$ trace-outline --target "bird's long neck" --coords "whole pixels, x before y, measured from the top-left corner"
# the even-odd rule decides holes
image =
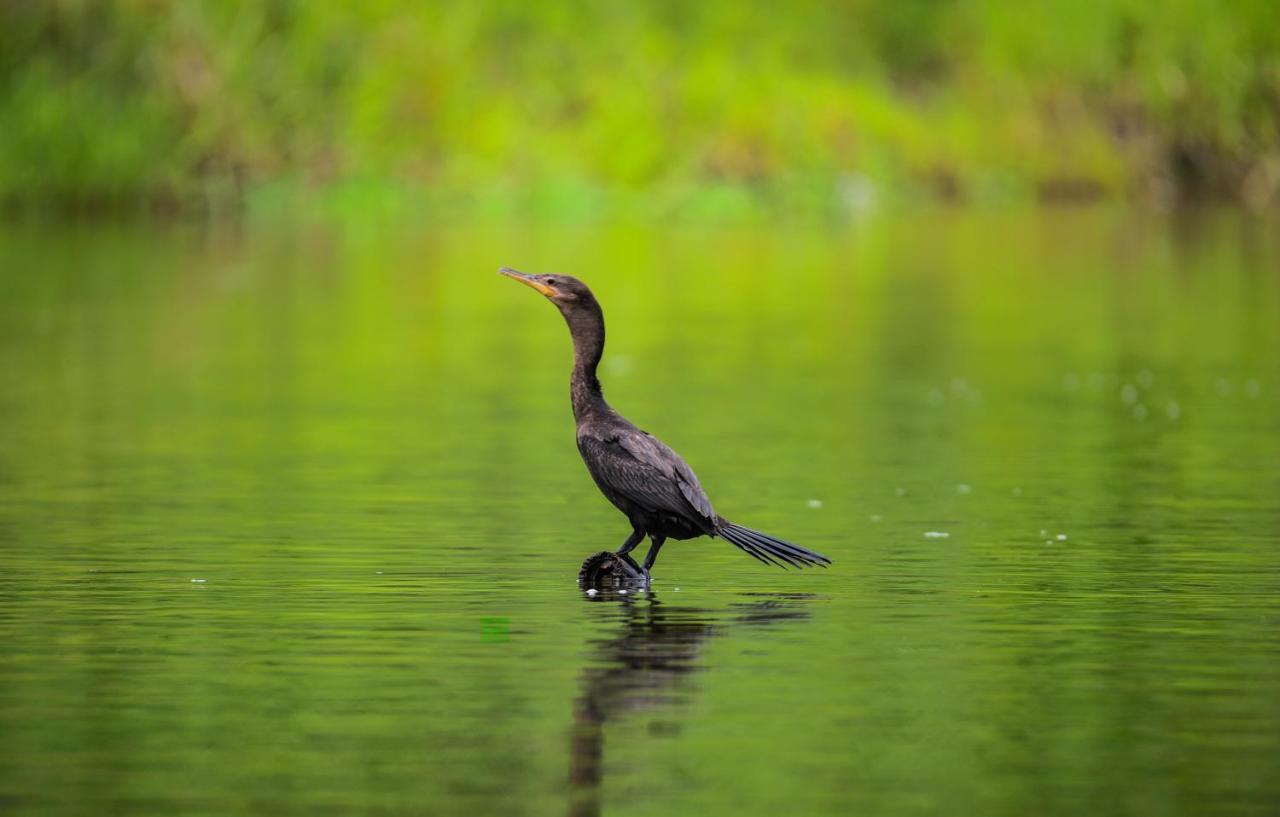
[[[578,420],[598,409],[607,408],[597,375],[597,368],[602,356],[605,339],[605,329],[602,311],[593,299],[586,303],[580,303],[573,311],[564,313],[574,345],[574,366],[571,378],[571,398],[574,417]]]

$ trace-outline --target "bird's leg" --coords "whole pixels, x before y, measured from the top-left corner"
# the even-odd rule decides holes
[[[617,555],[626,555],[635,548],[644,537],[645,531],[641,528],[636,528],[623,544],[616,552]]]
[[[623,544],[615,553],[622,558],[639,573],[640,569],[633,558],[628,555],[639,543],[645,537],[645,530],[641,527],[635,527],[632,533]]]
[[[651,535],[652,543],[647,553],[643,566],[643,571],[648,582],[650,568],[653,566],[660,550],[665,541],[666,537],[658,534]]]

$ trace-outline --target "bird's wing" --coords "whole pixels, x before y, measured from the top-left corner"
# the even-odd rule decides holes
[[[693,516],[708,525],[714,525],[715,515],[711,504],[691,468],[671,449],[653,436],[637,429],[623,431],[603,437],[585,436],[578,439],[579,447],[593,475],[614,490],[640,505],[655,511],[663,511],[683,516]]]
[[[619,443],[638,460],[663,469],[678,482],[681,493],[701,516],[708,521],[714,521],[715,514],[710,501],[693,471],[681,457],[662,441],[647,432],[637,430],[637,433],[619,434]]]

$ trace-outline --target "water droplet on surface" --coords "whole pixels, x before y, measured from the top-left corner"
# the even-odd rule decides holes
[[[1058,534],[1055,538],[1059,541],[1066,541],[1069,537],[1065,534]]]
[[[192,578],[191,581],[193,583],[206,583],[207,581],[206,579],[200,578]]]
[[[598,590],[594,588],[591,588],[585,591],[588,596],[595,596],[598,592]]]
[[[1121,390],[1121,399],[1127,404],[1131,404],[1137,401],[1138,395],[1137,387],[1132,384],[1125,384]]]
[[[950,538],[950,532],[934,531],[928,531],[924,533],[924,537],[929,538]]]
[[[807,507],[814,509],[823,507],[823,502],[818,499],[809,499],[806,503]]]
[[[961,483],[956,486],[957,493],[962,494],[969,494],[972,490],[971,486],[967,484]]]

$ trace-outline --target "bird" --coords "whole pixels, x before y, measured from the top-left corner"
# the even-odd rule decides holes
[[[734,523],[717,514],[692,468],[663,441],[632,424],[606,402],[597,373],[605,344],[605,327],[602,307],[587,285],[575,277],[559,274],[528,274],[503,266],[498,272],[537,291],[557,307],[567,323],[573,344],[574,362],[570,382],[571,405],[576,424],[577,447],[595,483],[606,498],[626,516],[633,530],[616,553],[643,574],[646,584],[662,546],[668,539],[686,540],[704,536],[722,538],[759,561],[781,567],[827,566],[831,559],[793,543]],[[651,543],[642,567],[628,554],[648,535]]]

